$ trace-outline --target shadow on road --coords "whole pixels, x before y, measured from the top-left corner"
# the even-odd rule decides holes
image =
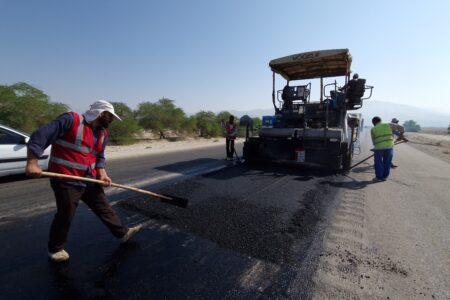
[[[113,284],[116,275],[120,267],[128,257],[134,254],[139,248],[138,243],[131,241],[131,242],[121,245],[102,266],[98,268],[96,272],[94,272],[95,276],[90,280],[78,272],[74,266],[71,266],[70,262],[64,263],[53,263],[49,261],[50,268],[53,272],[54,285],[59,293],[60,299],[112,299],[113,295],[112,291],[114,288]]]
[[[12,175],[4,176],[0,177],[0,184],[2,183],[6,183],[18,181],[24,181],[33,179],[28,177],[24,174],[18,174],[16,175]]]
[[[325,180],[326,181],[321,181],[320,184],[324,185],[328,185],[339,188],[342,188],[354,190],[358,190],[366,188],[369,184],[373,184],[377,182],[371,181],[363,180],[365,181],[359,181],[347,175],[344,176],[350,180],[351,181],[338,181],[340,182]]]
[[[368,165],[366,166],[353,168],[352,171],[352,172],[357,173],[371,173],[369,172],[373,171],[373,167],[372,165]]]

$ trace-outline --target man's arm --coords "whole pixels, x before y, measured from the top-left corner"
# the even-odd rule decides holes
[[[398,124],[392,123],[390,123],[391,130],[394,132],[395,131],[399,133],[399,135],[396,141],[403,141],[408,142],[408,139],[404,137],[404,131],[405,133],[404,127]]]
[[[27,144],[27,162],[25,170],[27,176],[34,177],[40,177],[42,172],[42,171],[38,164],[38,158],[42,155],[44,151],[47,147],[55,142],[58,138],[62,137],[67,130],[71,127],[73,123],[73,119],[72,115],[68,113],[64,113],[49,123],[41,127],[32,134]]]
[[[372,129],[371,131],[371,136],[372,144],[375,145],[375,141],[374,143],[375,140],[375,137]]]
[[[96,167],[98,175],[98,179],[104,181],[107,186],[110,186],[112,183],[112,181],[108,175],[105,169],[106,163],[105,154],[104,154],[106,146],[108,142],[108,137],[106,136],[102,146],[102,151],[97,154],[96,163]]]

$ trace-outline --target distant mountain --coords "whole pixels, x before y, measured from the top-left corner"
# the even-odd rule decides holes
[[[388,102],[367,100],[361,110],[365,119],[370,122],[373,116],[379,116],[385,121],[389,121],[394,117],[400,120],[400,124],[408,120],[413,120],[418,123],[422,127],[448,127],[450,123],[450,114],[446,113],[438,113],[422,108],[406,105]]]
[[[362,108],[354,112],[361,112],[369,125],[373,116],[377,116],[381,117],[383,121],[389,121],[394,117],[400,120],[400,124],[408,120],[413,120],[418,123],[422,127],[448,127],[450,123],[450,114],[442,113],[438,113],[418,107],[389,102],[369,100],[364,102],[363,108]],[[229,112],[234,115],[240,117],[247,114],[252,117],[260,117],[274,114],[274,108],[268,108],[266,109],[258,109],[243,111],[230,110]]]

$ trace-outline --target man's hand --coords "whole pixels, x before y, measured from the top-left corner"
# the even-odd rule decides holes
[[[98,179],[104,182],[106,186],[111,186],[112,182],[112,181],[107,174],[105,170],[106,169],[100,168],[102,169],[97,169],[98,175]]]
[[[30,177],[36,178],[41,177],[42,173],[42,169],[39,166],[37,162],[37,159],[35,162],[28,160],[27,163],[25,170],[27,176]]]
[[[25,170],[27,176],[30,177],[36,178],[41,177],[42,173],[42,170],[38,164],[38,159],[29,149],[27,152],[27,162]]]

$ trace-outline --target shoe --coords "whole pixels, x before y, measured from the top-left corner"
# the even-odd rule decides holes
[[[133,236],[140,231],[143,227],[143,225],[139,225],[129,228],[127,232],[120,240],[121,243],[125,243]]]
[[[399,166],[392,164],[391,163],[391,168],[397,168]]]
[[[386,179],[380,179],[376,177],[375,178],[374,176],[373,181],[376,182],[386,181]]]
[[[54,262],[63,262],[69,260],[69,255],[65,250],[61,250],[59,251],[54,253],[48,252],[48,255],[50,259]]]

